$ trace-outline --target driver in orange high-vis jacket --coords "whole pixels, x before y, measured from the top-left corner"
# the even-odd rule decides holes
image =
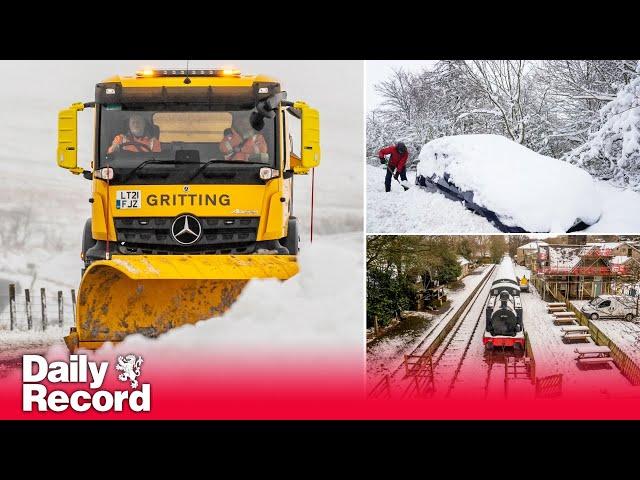
[[[262,154],[260,159],[265,159],[268,151],[266,140],[262,134],[256,132],[250,123],[249,116],[243,112],[239,114],[235,114],[232,128],[228,128],[224,131],[223,138],[219,145],[220,150],[226,160],[248,161],[251,155]]]
[[[161,152],[161,147],[160,142],[157,138],[145,135],[146,125],[145,119],[140,114],[133,114],[129,119],[129,131],[125,134],[116,135],[111,145],[108,150],[109,154],[122,150],[133,152]]]

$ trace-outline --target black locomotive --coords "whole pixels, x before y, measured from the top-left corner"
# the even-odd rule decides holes
[[[520,287],[517,281],[511,257],[505,256],[498,268],[491,287],[489,299],[486,308],[486,327],[483,342],[488,350],[498,346],[507,347],[513,347],[517,349],[524,349],[525,344],[522,306],[520,296]]]

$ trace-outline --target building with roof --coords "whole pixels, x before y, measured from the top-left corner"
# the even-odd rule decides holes
[[[539,246],[534,269],[538,282],[537,286],[544,299],[549,291],[557,297],[559,294],[568,299],[590,299],[599,295],[615,293],[616,283],[630,276],[632,263],[637,262],[632,257],[618,254],[629,250],[626,242],[600,242],[581,245],[545,245]]]
[[[469,274],[470,269],[471,265],[470,261],[465,258],[461,256],[457,256],[458,263],[461,267],[461,272],[457,279],[460,280]]]
[[[533,241],[521,246],[516,249],[516,262],[519,264],[531,269],[532,264],[534,264],[537,256],[538,248],[541,244],[542,246],[549,245],[545,242],[539,241]]]

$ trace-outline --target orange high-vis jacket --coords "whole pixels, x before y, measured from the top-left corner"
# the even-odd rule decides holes
[[[125,145],[122,149],[126,151],[135,152],[161,152],[161,145],[159,140],[154,137],[142,136],[144,137],[136,137],[132,135],[118,134],[114,139],[111,146],[109,147],[108,152],[110,154],[116,150],[116,146],[125,143],[135,143],[140,145]]]
[[[223,138],[219,145],[220,150],[224,156],[225,160],[232,160],[247,161],[250,155],[268,152],[267,146],[264,135],[257,133],[244,140],[234,128],[226,130]]]

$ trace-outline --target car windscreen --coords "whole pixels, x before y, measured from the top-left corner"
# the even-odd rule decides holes
[[[250,110],[197,111],[172,108],[154,109],[128,108],[123,105],[106,105],[101,108],[100,123],[99,168],[109,166],[114,169],[116,183],[131,175],[143,180],[147,177],[153,177],[156,173],[175,177],[197,171],[204,163],[210,163],[205,170],[209,172],[218,168],[225,169],[267,166],[276,168],[275,136],[276,119],[266,119],[261,122],[256,121],[256,113]]]

